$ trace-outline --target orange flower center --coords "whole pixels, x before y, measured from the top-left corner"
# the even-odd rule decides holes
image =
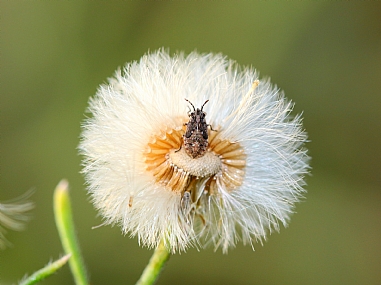
[[[152,139],[144,153],[146,165],[146,170],[150,172],[155,178],[156,182],[164,186],[168,189],[183,194],[187,191],[191,193],[198,180],[205,179],[205,191],[211,195],[217,192],[217,183],[228,191],[232,191],[242,184],[244,178],[246,161],[246,156],[242,147],[239,143],[221,139],[218,131],[212,131],[208,130],[209,135],[208,142],[209,144],[207,152],[201,157],[193,159],[185,152],[183,145],[183,136],[185,128],[177,130],[173,129],[162,133],[162,135],[154,135]]]

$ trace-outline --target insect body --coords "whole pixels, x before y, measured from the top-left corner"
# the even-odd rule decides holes
[[[207,150],[208,146],[208,138],[207,127],[210,126],[206,122],[205,118],[206,114],[203,110],[204,105],[210,100],[205,101],[201,108],[202,109],[195,109],[194,105],[190,101],[186,99],[185,100],[190,103],[193,108],[193,112],[189,112],[188,115],[190,118],[189,122],[185,124],[186,126],[186,131],[183,137],[183,145],[185,150],[188,155],[194,159],[198,158],[203,156]]]

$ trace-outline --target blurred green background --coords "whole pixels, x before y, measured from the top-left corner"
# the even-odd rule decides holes
[[[24,232],[8,232],[7,237],[15,246],[0,253],[0,284],[10,284],[41,267],[50,260],[58,258],[63,251],[55,228],[52,205],[53,189],[62,177],[69,179],[76,227],[93,284],[134,284],[153,252],[138,246],[137,240],[122,236],[119,228],[106,226],[92,231],[91,227],[101,223],[86,194],[83,177],[79,174],[81,161],[76,149],[79,141],[80,126],[89,97],[95,93],[97,87],[113,74],[114,70],[128,61],[137,60],[146,52],[163,46],[175,51],[221,52],[243,65],[252,65],[284,90],[288,98],[296,102],[296,112],[304,111],[304,122],[311,141],[308,145],[312,159],[313,174],[308,178],[308,192],[306,201],[299,204],[288,228],[270,236],[264,246],[256,245],[255,252],[240,244],[227,255],[209,249],[200,251],[193,249],[184,254],[172,256],[157,284],[381,284],[381,17],[381,2],[239,1],[156,1],[1,1],[1,71],[1,168],[0,197],[2,201],[18,196],[31,188],[35,189],[33,218]],[[74,284],[67,266],[56,274],[42,284]]]

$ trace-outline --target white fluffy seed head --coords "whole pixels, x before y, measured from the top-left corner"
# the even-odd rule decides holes
[[[11,243],[6,239],[5,235],[7,231],[5,230],[8,229],[18,231],[22,231],[25,227],[25,223],[31,218],[28,212],[34,208],[34,203],[28,200],[33,193],[33,191],[29,191],[19,197],[4,203],[0,201],[0,250],[4,250],[7,246],[11,246]]]
[[[262,241],[271,230],[279,230],[279,223],[286,225],[296,203],[302,197],[305,175],[309,170],[308,162],[309,158],[303,145],[307,138],[302,128],[300,116],[289,117],[294,104],[284,98],[284,94],[266,80],[257,82],[257,73],[252,69],[241,69],[221,55],[192,53],[187,56],[179,54],[172,57],[163,49],[141,57],[141,61],[128,64],[123,70],[118,70],[108,84],[101,86],[90,102],[89,110],[93,116],[84,122],[80,150],[83,157],[84,172],[93,202],[104,218],[106,223],[119,224],[124,232],[138,237],[141,244],[150,247],[156,247],[162,238],[172,252],[184,251],[189,245],[203,246],[211,243],[225,252],[239,240],[251,244],[255,241]],[[183,165],[171,165],[170,153],[179,149],[184,128],[183,124],[188,120],[185,98],[198,107],[209,99],[203,110],[207,113],[206,120],[218,132],[209,132],[209,155],[217,156],[221,161],[212,161],[221,168],[201,176],[202,171],[184,169]]]

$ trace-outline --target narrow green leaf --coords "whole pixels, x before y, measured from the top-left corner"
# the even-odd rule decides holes
[[[86,270],[84,264],[83,259],[81,255],[79,245],[76,238],[72,215],[69,194],[68,183],[66,180],[62,180],[57,186],[55,190],[54,197],[54,209],[56,224],[63,247],[65,252],[72,254],[69,264],[71,270],[76,284],[79,285],[86,285],[89,283],[87,277]]]
[[[21,281],[20,281],[19,285],[29,285],[34,284],[42,280],[56,272],[59,269],[64,265],[66,264],[69,259],[71,255],[69,254],[68,254],[53,262],[48,264],[43,268],[37,271],[28,277]]]

